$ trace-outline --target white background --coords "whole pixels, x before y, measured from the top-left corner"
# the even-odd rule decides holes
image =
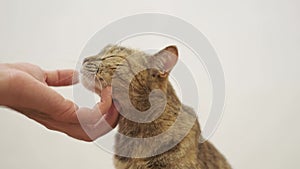
[[[90,37],[97,31],[106,25],[122,17],[145,12],[159,12],[173,15],[183,19],[197,27],[209,40],[216,50],[224,70],[226,82],[226,106],[221,124],[211,140],[228,159],[234,168],[249,169],[270,169],[295,168],[299,167],[300,145],[299,123],[300,111],[300,77],[299,60],[300,46],[300,1],[294,0],[279,0],[209,1],[145,1],[141,0],[129,1],[66,1],[0,0],[0,62],[28,62],[36,64],[45,69],[70,68],[75,68],[81,50]],[[0,168],[61,169],[80,169],[113,168],[112,161],[112,155],[100,149],[94,144],[81,142],[68,137],[63,134],[51,131],[19,114],[8,109],[0,108]],[[72,88],[56,88],[56,90],[66,97],[72,99]]]

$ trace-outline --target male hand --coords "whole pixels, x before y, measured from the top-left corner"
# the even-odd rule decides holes
[[[108,87],[103,90],[101,94],[101,102],[96,105],[93,109],[85,108],[78,108],[75,103],[64,98],[49,86],[67,86],[78,82],[78,74],[73,70],[66,70],[44,71],[38,66],[26,63],[19,63],[17,64],[0,64],[0,104],[11,108],[42,124],[49,129],[62,132],[74,138],[86,141],[91,141],[105,134],[111,130],[116,126],[118,119],[118,112],[112,102],[111,91],[111,87]]]

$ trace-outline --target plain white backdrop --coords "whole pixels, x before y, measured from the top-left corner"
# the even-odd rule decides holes
[[[215,144],[228,159],[234,168],[249,169],[268,169],[297,168],[300,164],[298,159],[300,155],[300,135],[298,130],[300,126],[299,120],[300,116],[300,70],[298,66],[300,59],[300,2],[296,0],[263,0],[193,1],[176,1],[172,0],[156,1],[135,0],[131,1],[67,1],[1,0],[0,5],[0,62],[29,62],[40,66],[45,69],[75,68],[82,48],[91,36],[97,31],[106,25],[122,17],[145,12],[157,12],[173,15],[185,20],[199,29],[209,40],[216,50],[224,70],[226,83],[226,105],[223,118],[218,129],[210,140]],[[105,152],[92,143],[87,143],[70,138],[63,134],[51,131],[18,113],[5,108],[0,108],[0,168],[61,169],[82,169],[113,168],[112,161],[112,154]],[[54,88],[67,98],[72,99],[72,87]]]

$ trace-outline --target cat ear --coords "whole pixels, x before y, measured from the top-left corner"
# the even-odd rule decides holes
[[[176,46],[172,45],[173,46],[169,46],[163,49],[157,53],[153,55],[154,65],[158,66],[159,67],[162,74],[163,75],[167,76],[175,65],[177,63],[178,59],[178,50]]]

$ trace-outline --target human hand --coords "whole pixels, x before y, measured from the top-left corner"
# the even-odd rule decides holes
[[[79,108],[76,104],[71,101],[66,99],[48,86],[64,86],[71,85],[78,82],[78,74],[72,70],[67,70],[45,71],[35,65],[24,63],[19,63],[17,64],[0,64],[0,104],[11,108],[40,123],[49,129],[62,132],[74,138],[86,141],[92,141],[108,132],[116,126],[118,118],[118,113],[112,102],[111,91],[111,87],[105,88],[101,94],[101,102],[96,105],[93,109],[85,108]],[[80,119],[79,122],[78,115]]]

